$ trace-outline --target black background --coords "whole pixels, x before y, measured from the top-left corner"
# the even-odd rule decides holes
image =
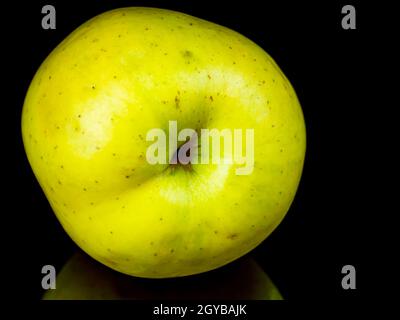
[[[261,46],[273,57],[294,86],[303,108],[307,130],[307,150],[304,171],[297,195],[286,217],[273,234],[251,253],[256,258],[288,300],[305,299],[355,298],[368,297],[371,282],[368,269],[373,259],[370,229],[375,207],[372,202],[370,186],[373,175],[370,169],[371,144],[375,144],[369,120],[374,109],[371,94],[371,79],[367,76],[373,54],[371,50],[371,39],[375,38],[376,29],[371,26],[372,13],[365,3],[333,1],[329,3],[318,1],[296,2],[270,1],[231,3],[181,1],[56,1],[50,0],[14,4],[8,12],[5,28],[8,58],[4,67],[8,71],[6,95],[9,99],[3,109],[11,110],[13,121],[3,121],[3,128],[7,129],[6,140],[14,142],[14,167],[17,178],[12,174],[13,195],[5,194],[13,206],[3,214],[11,216],[11,223],[4,226],[11,234],[5,243],[11,249],[6,264],[18,298],[41,299],[41,266],[51,264],[59,268],[77,248],[60,226],[37,182],[26,159],[20,133],[20,119],[24,96],[35,72],[43,60],[60,41],[81,24],[95,15],[113,8],[138,5],[173,9],[226,26],[241,33]],[[341,9],[346,3],[355,5],[357,12],[357,30],[343,30],[341,26]],[[355,265],[357,272],[357,290],[343,290],[341,286],[341,267],[346,264]],[[46,4],[54,5],[57,12],[57,30],[43,30],[41,26],[41,7]]]

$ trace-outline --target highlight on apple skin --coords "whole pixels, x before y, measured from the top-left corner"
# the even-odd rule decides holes
[[[35,175],[60,223],[76,244],[96,260],[120,272],[139,277],[154,278],[178,277],[200,273],[220,267],[242,256],[260,244],[281,223],[293,200],[301,177],[306,147],[305,125],[302,110],[293,87],[275,62],[264,50],[242,35],[225,27],[184,14],[162,9],[134,7],[113,10],[94,17],[75,30],[51,52],[36,72],[25,98],[22,116],[22,134],[27,157]],[[157,128],[169,134],[169,121],[176,121],[178,133],[186,127],[198,132],[202,129],[254,130],[254,158],[250,175],[235,174],[242,163],[150,164],[146,159],[146,152],[152,143],[147,138],[148,131]],[[186,143],[181,141],[174,149],[166,148],[168,160]]]

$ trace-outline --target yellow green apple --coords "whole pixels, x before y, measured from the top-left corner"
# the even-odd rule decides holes
[[[274,61],[265,51],[250,40],[236,32],[219,25],[181,13],[153,8],[124,8],[107,12],[93,18],[75,30],[50,53],[34,76],[25,99],[22,116],[22,135],[27,156],[34,173],[58,219],[70,237],[93,258],[118,271],[140,277],[159,278],[185,276],[215,269],[242,256],[260,244],[281,222],[293,201],[301,176],[305,153],[306,140],[303,114],[293,87]],[[249,174],[237,175],[238,163],[150,164],[146,153],[153,142],[148,140],[148,133],[157,127],[170,135],[170,121],[176,121],[179,131],[189,127],[197,132],[203,129],[254,130],[254,157]],[[167,151],[169,160],[177,149]]]
[[[56,282],[56,290],[47,290],[43,296],[43,300],[114,300],[118,299],[155,300],[183,299],[188,300],[208,299],[243,300],[279,300],[283,299],[278,289],[259,265],[250,257],[244,257],[224,267],[198,275],[171,279],[146,279],[128,276],[109,269],[81,252],[77,252],[69,259],[57,275]]]

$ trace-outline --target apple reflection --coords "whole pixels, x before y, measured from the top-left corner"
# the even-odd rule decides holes
[[[114,271],[94,260],[83,252],[79,251],[72,256],[57,275],[56,284],[56,289],[46,291],[43,297],[44,300],[113,300],[128,299],[133,300],[164,299],[169,300],[178,299],[183,300],[206,299],[220,299],[233,300],[237,299],[250,300],[282,300],[281,294],[268,276],[258,264],[251,257],[244,257],[221,268],[201,274],[179,278],[163,279],[146,279],[129,276]]]

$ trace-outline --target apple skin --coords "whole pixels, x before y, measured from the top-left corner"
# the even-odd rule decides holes
[[[244,257],[221,268],[198,275],[169,279],[147,279],[132,277],[113,271],[94,260],[82,252],[76,252],[65,264],[57,276],[55,290],[47,290],[43,296],[42,300],[168,300],[196,300],[200,299],[251,300],[279,300],[283,299],[278,289],[259,265],[250,257]]]
[[[104,13],[83,24],[58,45],[43,62],[32,81],[25,99],[22,116],[22,135],[27,156],[36,177],[58,219],[71,238],[93,258],[118,271],[140,277],[158,278],[183,276],[208,271],[229,263],[253,249],[273,231],[285,216],[295,195],[302,173],[306,144],[305,124],[300,104],[292,86],[272,58],[252,41],[229,29],[185,14],[155,8],[123,8]],[[150,165],[146,160],[146,149],[153,142],[145,141],[149,129],[160,128],[168,132],[169,120],[176,120],[179,128],[254,129],[254,169],[250,175],[235,175],[237,164],[194,164],[189,171],[184,166]]]

